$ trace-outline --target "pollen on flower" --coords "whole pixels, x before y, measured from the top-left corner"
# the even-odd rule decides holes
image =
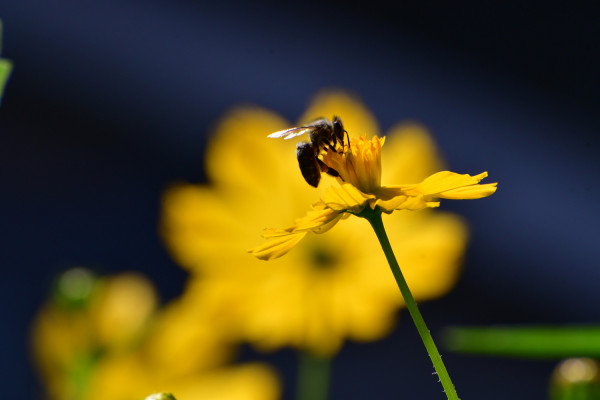
[[[373,193],[381,186],[381,149],[385,141],[385,137],[380,138],[376,136],[369,140],[366,137],[362,136],[357,139],[350,142],[349,145],[344,147],[343,151],[339,152],[328,149],[323,156],[323,162],[329,167],[337,171],[341,180],[351,184],[364,193]]]

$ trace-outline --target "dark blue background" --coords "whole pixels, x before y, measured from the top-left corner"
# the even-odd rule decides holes
[[[0,218],[3,222],[0,289],[3,398],[40,398],[41,391],[28,357],[28,327],[33,314],[45,297],[53,276],[64,268],[85,264],[106,273],[134,269],[145,272],[156,282],[164,300],[179,294],[186,276],[167,256],[158,238],[156,226],[161,192],[173,180],[203,181],[203,152],[211,124],[230,107],[245,102],[258,103],[295,121],[316,91],[325,87],[345,88],[357,93],[374,112],[384,130],[406,118],[420,121],[432,130],[452,170],[462,172],[489,171],[491,180],[500,182],[499,192],[485,201],[445,203],[441,206],[466,216],[473,234],[464,274],[457,288],[445,299],[424,304],[422,310],[434,335],[449,324],[540,323],[600,322],[599,175],[598,114],[600,29],[596,10],[545,2],[543,6],[446,2],[389,4],[382,2],[301,3],[294,6],[256,2],[127,1],[23,0],[1,4],[0,15],[4,23],[4,56],[14,61],[15,69],[0,110]],[[412,323],[404,314],[395,334],[383,341],[367,345],[349,344],[334,362],[331,399],[390,398],[444,398]],[[509,360],[445,354],[445,359],[461,398],[505,399],[510,398],[543,399],[554,361]],[[259,357],[278,364],[285,382],[285,398],[292,398],[296,362],[291,350],[265,356],[246,349],[241,358]]]

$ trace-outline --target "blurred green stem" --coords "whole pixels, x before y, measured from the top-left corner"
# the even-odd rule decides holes
[[[331,367],[331,360],[328,358],[323,358],[312,355],[308,353],[299,353],[299,362],[298,377],[296,395],[296,400],[326,400],[328,396],[330,371]]]
[[[367,206],[358,216],[362,217],[367,219],[373,228],[381,245],[401,293],[405,301],[406,305],[433,364],[439,379],[449,400],[458,400],[458,396],[436,346],[414,299],[398,264],[392,249],[383,224],[381,216],[382,212],[377,206],[374,211]]]
[[[514,357],[541,358],[593,357],[600,358],[600,325],[586,325],[546,326],[529,326],[525,325],[517,326],[465,327],[450,327],[445,329],[442,337],[445,343],[445,347],[451,351],[465,353]]]

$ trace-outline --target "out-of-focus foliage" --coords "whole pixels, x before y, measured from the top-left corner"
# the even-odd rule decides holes
[[[0,101],[1,101],[4,93],[4,89],[9,77],[12,70],[12,62],[9,60],[0,57]],[[2,22],[0,19],[0,56],[2,53]]]
[[[518,357],[535,358],[595,357],[600,357],[600,327],[593,325],[570,325],[568,326],[519,326],[515,327],[505,326],[479,327],[450,327],[445,329],[444,338],[446,348],[452,351],[464,353]]]
[[[234,339],[249,341],[264,349],[292,346],[323,356],[330,356],[336,353],[346,338],[364,341],[378,340],[392,330],[397,312],[403,302],[375,236],[366,234],[367,222],[356,218],[343,221],[338,229],[306,239],[284,258],[268,263],[255,259],[245,251],[261,242],[259,234],[265,227],[291,223],[320,197],[319,189],[310,188],[301,176],[295,156],[296,141],[266,139],[269,133],[293,126],[275,113],[256,107],[234,109],[220,121],[206,154],[207,185],[179,184],[166,191],[163,203],[162,232],[169,249],[177,262],[191,272],[193,283],[213,313],[222,317]],[[423,211],[418,213],[404,212],[386,216],[386,226],[409,285],[418,301],[439,297],[448,292],[456,282],[467,237],[466,227],[458,217],[444,212]],[[383,153],[383,181],[412,184],[441,169],[441,162],[429,134],[419,125],[401,124],[390,130]],[[355,97],[339,92],[326,92],[317,97],[300,120],[299,124],[321,116],[339,115],[351,136],[379,134],[379,130],[371,113]],[[320,188],[327,187],[328,176],[324,175]]]
[[[592,325],[570,325],[568,326],[519,326],[515,327],[505,326],[477,327],[449,327],[445,329],[443,336],[445,347],[451,351],[470,354],[509,357],[543,359],[552,359],[570,357],[582,357],[563,360],[555,369],[550,380],[549,395],[550,400],[594,400],[600,398],[600,364],[595,360],[587,357],[600,357],[600,327]]]
[[[163,308],[157,308],[157,299],[151,283],[139,274],[128,273],[97,279],[87,270],[79,268],[65,272],[58,280],[54,296],[39,312],[34,322],[32,333],[34,356],[51,400],[81,400],[106,399],[137,400],[145,397],[149,393],[165,391],[176,393],[179,400],[190,400],[205,398],[229,400],[277,399],[280,394],[277,380],[271,371],[263,365],[251,364],[235,367],[226,365],[233,355],[233,348],[224,338],[217,323],[201,312],[202,308],[190,292]]]

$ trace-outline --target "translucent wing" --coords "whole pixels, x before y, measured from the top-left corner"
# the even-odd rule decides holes
[[[306,126],[302,127],[296,127],[284,130],[278,131],[268,135],[268,138],[278,138],[289,139],[309,132],[315,129],[313,128],[315,127]]]
[[[318,131],[326,129],[330,131],[332,129],[332,125],[330,121],[325,118],[319,118],[305,126],[297,127],[275,132],[267,136],[270,138],[278,138],[289,139],[313,131]]]

